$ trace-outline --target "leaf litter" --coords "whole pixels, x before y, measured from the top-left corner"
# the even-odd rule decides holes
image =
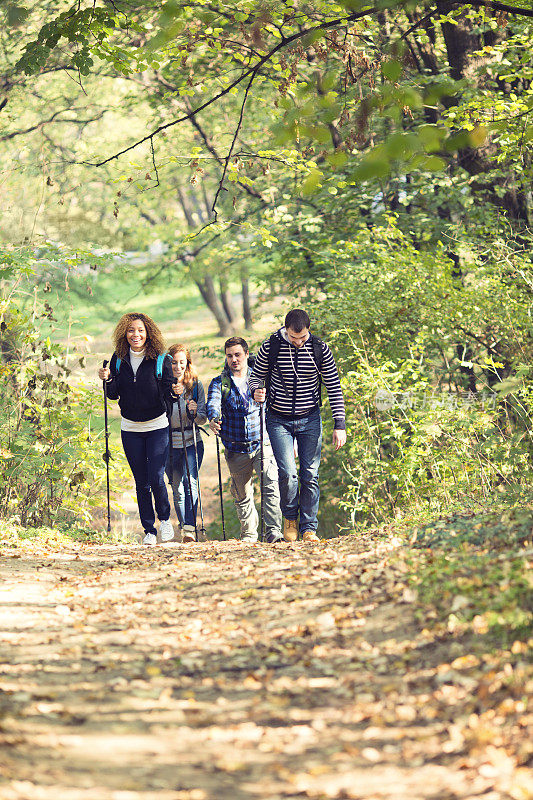
[[[427,800],[524,800],[531,795],[531,692],[533,681],[527,658],[528,644],[521,627],[512,642],[495,641],[489,625],[474,624],[476,605],[466,589],[450,596],[446,610],[416,581],[435,547],[414,550],[368,532],[330,540],[319,545],[247,545],[234,541],[149,549],[78,544],[58,550],[32,542],[2,551],[0,597],[2,664],[0,671],[0,797],[4,800],[237,800],[304,798]]]

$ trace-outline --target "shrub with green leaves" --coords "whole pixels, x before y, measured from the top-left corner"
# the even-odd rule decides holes
[[[90,522],[92,508],[101,505],[105,476],[105,461],[102,455],[105,447],[100,424],[96,431],[91,428],[91,414],[101,406],[101,395],[85,387],[78,387],[70,381],[71,371],[65,347],[39,332],[39,323],[52,313],[50,307],[42,309],[35,305],[31,312],[21,312],[9,296],[4,300],[0,334],[0,391],[4,400],[0,409],[0,517],[14,520],[25,526],[41,525],[60,520]]]
[[[531,410],[533,334],[529,312],[529,266],[523,252],[513,253],[508,246],[503,260],[500,239],[485,240],[485,251],[472,233],[469,253],[458,276],[444,248],[437,246],[433,251],[416,249],[390,218],[386,226],[356,232],[342,247],[321,241],[325,264],[329,253],[332,266],[324,275],[323,294],[313,294],[313,316],[321,321],[315,329],[330,342],[337,357],[347,401],[348,443],[338,456],[326,450],[322,471],[324,497],[341,498],[332,505],[348,513],[352,522],[379,523],[388,517],[426,510],[439,513],[453,506],[475,507],[505,492],[518,498],[533,482]],[[323,509],[325,522],[339,522],[340,516]]]

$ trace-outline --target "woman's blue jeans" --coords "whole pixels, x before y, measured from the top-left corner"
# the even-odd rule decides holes
[[[173,448],[171,452],[171,463],[167,464],[167,475],[172,488],[175,509],[180,525],[189,525],[196,526],[196,522],[198,499],[198,473],[195,454],[194,445],[189,445],[186,450],[191,480],[192,498],[192,505],[183,448]],[[202,464],[204,452],[204,444],[198,435],[197,441],[198,467]]]
[[[321,456],[322,424],[318,406],[309,415],[295,419],[284,417],[271,410],[267,411],[266,426],[278,468],[281,510],[284,518],[294,520],[299,517],[299,531],[316,531],[318,526],[319,491],[318,474]],[[297,469],[294,449],[295,441],[297,445],[299,461],[299,474]]]
[[[164,477],[169,447],[169,427],[147,432],[136,432],[122,431],[121,435],[124,451],[134,477],[136,488],[137,501],[141,523],[146,533],[156,534],[154,508],[152,500],[152,494],[155,504],[155,508],[160,521],[168,520],[170,516],[170,505]]]

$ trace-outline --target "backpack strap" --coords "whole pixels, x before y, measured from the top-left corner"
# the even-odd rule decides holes
[[[155,373],[159,395],[161,401],[165,410],[170,423],[173,403],[165,398],[163,394],[162,383],[163,366],[166,358],[170,358],[169,353],[164,353],[157,356],[155,367]],[[170,444],[172,440],[172,435],[169,423],[169,430]]]
[[[226,402],[230,394],[231,390],[231,379],[227,372],[223,371],[221,374],[221,397],[222,403]]]
[[[269,340],[268,363],[268,369],[265,383],[265,387],[267,391],[267,404],[270,405],[271,401],[271,376],[272,372],[276,367],[284,390],[287,396],[289,393],[284,379],[277,363],[279,354],[281,347],[281,339],[278,332],[271,334]]]
[[[289,393],[285,381],[277,363],[278,358],[281,347],[281,339],[278,332],[271,334],[269,341],[268,364],[268,369],[266,381],[267,397],[267,402],[270,404],[272,398],[270,390],[271,384],[271,374],[274,369],[277,369],[284,390],[287,396]],[[318,375],[318,405],[322,406],[322,378],[321,369],[323,361],[323,344],[322,340],[310,333],[310,340],[312,347],[312,357],[316,367]]]
[[[324,353],[323,348],[323,341],[317,337],[311,334],[310,336],[313,350],[313,354],[316,365],[320,372],[323,361],[323,357]]]
[[[164,360],[168,354],[161,354],[157,356],[156,365],[156,377],[158,381],[162,379],[162,375],[163,367]],[[122,359],[119,357],[117,357],[116,362],[116,374],[119,375],[120,367]]]
[[[321,370],[324,352],[323,349],[323,343],[321,339],[311,334],[310,337],[312,346],[313,356],[318,375],[318,402],[320,407],[322,404],[322,375]]]

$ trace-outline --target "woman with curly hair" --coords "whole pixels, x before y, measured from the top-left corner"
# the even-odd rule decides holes
[[[113,335],[114,351],[109,366],[98,370],[99,379],[106,381],[107,396],[111,399],[118,399],[121,415],[121,434],[124,450],[135,480],[139,516],[144,530],[143,544],[153,545],[157,542],[156,535],[154,505],[160,522],[161,541],[173,540],[174,533],[170,519],[170,505],[164,477],[169,448],[169,410],[173,401],[172,386],[174,381],[170,357],[164,357],[165,349],[161,332],[151,318],[141,313],[127,313],[120,318]]]
[[[205,391],[193,365],[189,350],[182,344],[174,344],[169,349],[169,354],[172,358],[172,369],[175,381],[173,390],[177,398],[174,402],[171,415],[172,447],[167,469],[167,474],[172,487],[175,509],[179,522],[182,527],[182,542],[195,541],[195,533],[198,499],[198,471],[203,459],[204,447],[198,427],[193,431],[193,425],[203,425],[206,421]],[[196,435],[196,451],[193,443]]]

